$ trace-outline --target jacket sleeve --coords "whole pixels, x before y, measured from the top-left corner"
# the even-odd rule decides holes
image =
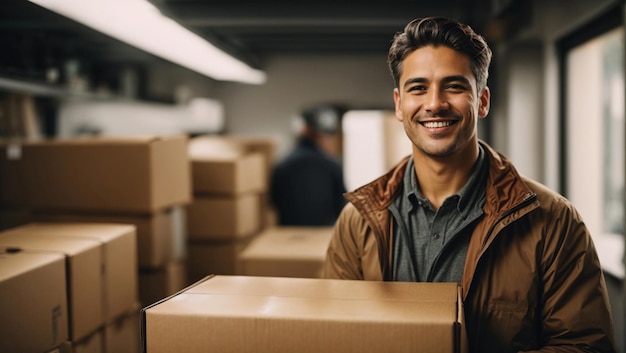
[[[334,227],[334,233],[329,245],[322,271],[322,278],[358,280],[383,281],[383,277],[379,255],[379,244],[373,230],[366,221],[356,209],[352,203],[348,203],[342,211]]]
[[[615,352],[613,325],[606,285],[596,250],[588,230],[577,211],[564,198],[555,202],[553,208],[553,217],[546,229],[544,251],[541,255],[541,262],[543,290],[543,303],[540,314],[543,324],[541,340],[546,343],[540,351],[547,352]]]
[[[352,204],[348,203],[343,209],[338,218],[335,224],[332,237],[326,254],[326,258],[323,266],[322,273],[322,278],[363,280],[363,273],[361,266],[357,237],[351,225],[360,217]]]

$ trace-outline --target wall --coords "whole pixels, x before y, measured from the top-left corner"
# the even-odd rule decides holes
[[[386,64],[386,55],[353,56],[347,55],[337,55],[325,56],[286,55],[267,58],[264,68],[269,80],[263,85],[252,85],[239,83],[215,81],[198,75],[188,70],[168,65],[155,65],[147,71],[146,95],[153,99],[179,104],[183,104],[194,97],[205,97],[218,100],[223,104],[225,124],[223,133],[242,135],[250,135],[274,138],[278,147],[278,158],[282,157],[290,148],[294,142],[295,132],[294,120],[304,108],[323,103],[333,103],[342,104],[351,109],[393,109],[393,82]]]
[[[278,154],[283,156],[292,144],[294,134],[292,122],[303,108],[320,103],[340,103],[354,109],[374,108],[379,109],[393,109],[393,81],[387,68],[385,56],[336,56],[328,57],[290,56],[278,56],[270,58],[267,62],[266,69],[268,80],[266,84],[257,86],[233,83],[217,83],[214,97],[224,103],[226,126],[227,133],[265,136],[275,138],[278,144]]]
[[[559,142],[559,79],[558,53],[556,49],[556,42],[617,2],[610,0],[596,0],[550,1],[534,0],[532,22],[517,37],[496,47],[497,73],[502,84],[497,86],[499,100],[493,103],[492,114],[494,145],[539,180],[555,190],[560,190],[558,163],[560,157]],[[539,135],[543,141],[536,141],[542,148],[528,151],[511,146],[519,141],[533,142]],[[511,119],[525,119],[529,114],[540,115],[528,124],[513,123]],[[516,139],[512,142],[510,132],[515,126]],[[527,77],[520,81],[506,78]],[[537,126],[535,119],[542,122]]]

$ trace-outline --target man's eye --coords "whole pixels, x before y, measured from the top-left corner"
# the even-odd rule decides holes
[[[421,91],[425,91],[426,89],[426,87],[424,86],[411,86],[409,89],[410,92]]]
[[[448,90],[457,91],[464,91],[466,89],[464,85],[458,84],[449,84],[447,87]]]

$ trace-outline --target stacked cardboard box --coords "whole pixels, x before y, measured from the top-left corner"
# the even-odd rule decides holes
[[[265,228],[239,255],[239,268],[242,275],[257,276],[294,277],[319,278],[329,243],[333,233],[333,227],[317,227],[273,226]]]
[[[217,136],[204,136],[191,139],[189,145],[189,153],[192,163],[192,177],[193,199],[188,208],[187,217],[189,244],[188,245],[189,254],[188,258],[189,278],[193,281],[212,273],[226,275],[238,273],[237,263],[238,255],[254,237],[267,225],[267,213],[269,208],[267,200],[269,167],[272,163],[273,153],[273,144],[270,140]]]
[[[0,232],[0,259],[10,266],[2,266],[2,271],[13,275],[0,276],[0,292],[5,292],[0,307],[0,351],[44,352],[63,343],[74,351],[86,346],[92,347],[89,352],[138,352],[140,340],[131,337],[135,332],[131,324],[120,324],[137,318],[139,310],[137,285],[136,228],[131,225],[84,223],[33,223]],[[61,259],[58,273],[49,268],[47,277],[35,265],[52,259]],[[119,351],[115,347],[124,345],[125,349]]]
[[[99,137],[60,139],[18,143],[4,142],[0,160],[0,199],[4,229],[28,222],[41,222],[114,223],[135,225],[137,231],[137,251],[139,278],[145,272],[166,271],[172,262],[179,262],[183,267],[186,256],[186,207],[191,199],[191,167],[187,152],[188,137],[184,135],[124,137]],[[144,288],[140,286],[139,293],[142,304],[147,305],[156,297],[164,297],[174,292],[169,290],[158,293],[153,292],[157,287]],[[177,289],[182,289],[187,283],[185,279],[181,279],[182,286]]]
[[[27,353],[46,352],[61,344],[69,338],[68,327],[68,306],[67,302],[65,260],[63,254],[48,252],[30,252],[0,247],[0,315],[0,352],[23,352]]]
[[[329,353],[370,352],[455,353],[468,351],[463,322],[463,311],[458,284],[451,283],[383,282],[252,276],[212,276],[200,281],[169,299],[142,310],[142,350],[147,353],[174,352],[250,352],[261,353],[324,352]]]

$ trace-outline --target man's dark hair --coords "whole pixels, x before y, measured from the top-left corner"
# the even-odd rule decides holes
[[[472,71],[476,79],[478,92],[486,87],[489,67],[491,61],[492,53],[484,38],[478,34],[469,26],[452,19],[441,17],[428,17],[415,19],[405,26],[404,31],[396,34],[388,54],[388,64],[396,86],[399,87],[399,82],[402,71],[402,61],[415,50],[430,45],[447,47],[464,54],[470,58]]]

